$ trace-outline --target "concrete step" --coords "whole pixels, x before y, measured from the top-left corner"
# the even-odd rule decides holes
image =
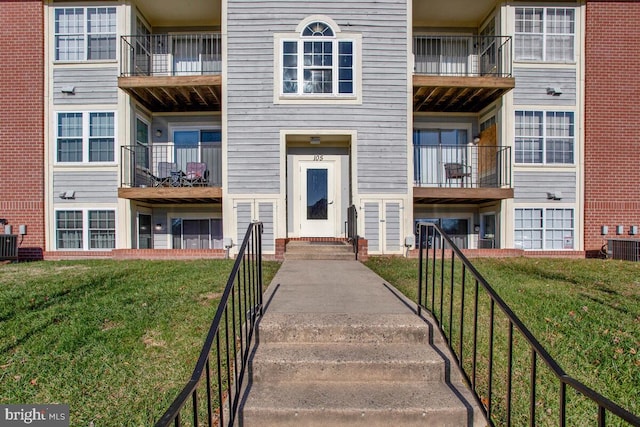
[[[285,259],[290,260],[355,260],[355,254],[351,245],[342,241],[331,241],[327,242],[317,241],[291,241],[286,245],[285,252]]]
[[[348,253],[293,253],[285,252],[284,258],[287,260],[325,260],[348,261],[355,261],[356,259],[355,253],[352,252]]]
[[[400,343],[418,343],[427,344],[433,340],[441,340],[441,335],[432,333],[429,326],[416,315],[409,312],[405,314],[371,314],[361,313],[351,314],[329,313],[267,313],[259,324],[260,343]]]
[[[460,396],[444,383],[426,383],[360,382],[343,383],[335,382],[309,382],[305,383],[290,382],[286,383],[254,383],[244,407],[240,422],[244,427],[259,426],[367,426],[371,427],[399,425],[406,426],[485,426],[486,424],[479,410],[474,411],[469,400],[470,395]]]
[[[444,381],[445,362],[433,348],[422,344],[388,344],[342,343],[330,345],[323,343],[278,343],[260,345],[250,368],[254,382],[269,382],[338,381],[342,382],[361,381],[364,377],[369,381],[388,381],[405,382],[416,381],[425,382]]]

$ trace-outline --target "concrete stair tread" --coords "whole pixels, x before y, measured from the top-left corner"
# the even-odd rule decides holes
[[[355,260],[355,255],[353,252],[337,253],[330,252],[324,253],[295,253],[285,252],[284,256],[286,260],[333,260],[338,261],[342,260],[347,261],[351,261]]]
[[[260,323],[260,338],[262,342],[333,343],[339,342],[346,343],[427,343],[429,338],[429,326],[414,314],[368,314],[364,313],[352,314],[330,313],[267,313]],[[437,339],[439,335],[433,335]]]
[[[255,358],[272,360],[289,363],[305,363],[326,362],[337,363],[367,361],[396,362],[420,362],[441,363],[442,359],[432,347],[421,344],[402,344],[404,345],[377,343],[337,343],[331,346],[324,343],[261,343]]]
[[[287,243],[287,247],[313,247],[336,246],[340,246],[351,247],[351,244],[345,241],[338,240],[332,241],[320,241],[298,240],[292,240]]]
[[[340,343],[336,344],[316,343],[271,343],[260,345],[252,363],[252,370],[255,381],[293,381],[326,380],[352,381],[364,378],[371,380],[392,381],[443,381],[444,360],[432,347],[422,344]]]
[[[400,422],[404,425],[465,425],[470,418],[481,418],[480,414],[472,416],[471,402],[465,403],[445,383],[415,383],[411,384],[388,382],[311,382],[305,383],[287,382],[285,383],[266,383],[254,384],[243,409],[243,417],[248,421],[253,420],[252,415],[259,417],[263,425],[300,425],[352,425],[356,422],[366,425],[387,425],[393,421]],[[338,422],[328,422],[333,418]]]

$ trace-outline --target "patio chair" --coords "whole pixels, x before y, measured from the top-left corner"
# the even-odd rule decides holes
[[[170,162],[158,162],[158,166],[157,175],[153,176],[153,185],[156,187],[173,186],[172,180],[178,170],[176,163]]]
[[[206,163],[202,162],[188,162],[186,165],[185,184],[191,186],[203,186],[207,185],[208,181],[208,172]]]
[[[451,181],[459,179],[460,181],[460,187],[464,187],[464,182],[465,178],[471,177],[471,167],[460,163],[445,163],[444,165],[445,173],[445,177],[447,182],[451,187]]]

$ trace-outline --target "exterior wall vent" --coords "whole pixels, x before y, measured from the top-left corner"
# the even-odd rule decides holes
[[[18,236],[16,235],[4,234],[0,236],[0,261],[18,261]]]
[[[640,261],[640,240],[630,239],[608,239],[608,247],[607,254],[609,258],[631,261]]]

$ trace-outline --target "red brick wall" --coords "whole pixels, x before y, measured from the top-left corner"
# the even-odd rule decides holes
[[[45,244],[44,229],[44,118],[44,64],[43,5],[41,0],[2,0],[0,4],[0,63],[2,67],[0,82],[0,218],[6,219],[13,228],[12,232],[17,235],[19,224],[27,225],[27,233],[20,246],[20,259],[41,259]]]
[[[585,124],[585,249],[588,255],[595,255],[604,242],[600,232],[602,224],[609,227],[609,237],[615,237],[615,226],[622,224],[627,238],[631,225],[640,225],[640,71],[640,2],[588,0],[587,4],[586,41]]]

